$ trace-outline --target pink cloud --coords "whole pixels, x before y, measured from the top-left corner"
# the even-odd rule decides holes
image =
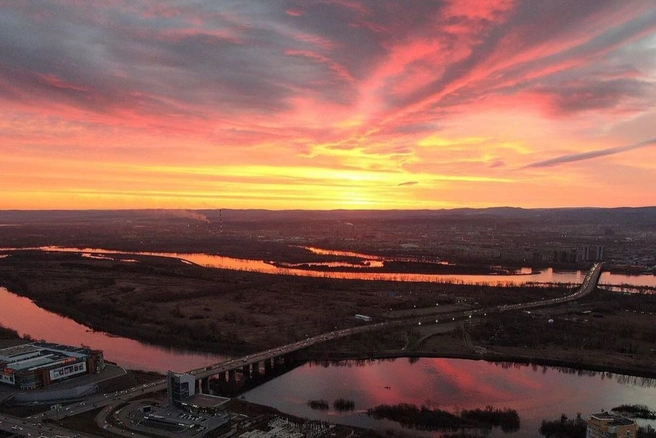
[[[559,2],[528,1],[363,2],[347,0],[336,2],[238,2],[218,9],[210,2],[199,1],[193,5],[164,5],[152,1],[85,3],[10,4],[0,18],[0,94],[3,157],[28,145],[57,150],[63,138],[68,140],[67,154],[102,160],[100,150],[122,162],[146,163],[154,157],[147,151],[159,148],[174,162],[205,164],[201,157],[248,166],[252,161],[317,166],[341,170],[348,168],[398,173],[399,178],[385,182],[386,188],[413,181],[403,190],[428,206],[441,199],[458,199],[454,181],[449,183],[454,198],[430,185],[428,174],[466,176],[474,169],[486,177],[517,177],[509,173],[530,161],[527,152],[498,146],[515,142],[528,151],[571,154],[638,142],[622,124],[636,118],[653,116],[655,62],[652,39],[656,29],[656,15],[650,1],[581,0],[574,8]],[[439,135],[449,140],[467,136],[489,138],[488,143],[443,147],[444,156],[419,144],[428,137]],[[461,198],[484,203],[491,186],[465,189]],[[532,172],[546,178],[544,170],[528,168],[519,172],[524,177]],[[518,200],[520,191],[507,190],[508,202]],[[611,129],[615,133],[612,141],[598,137]],[[126,145],[135,142],[144,146],[131,150]],[[37,153],[24,159],[39,161]]]
[[[304,11],[300,8],[290,8],[285,11],[287,14],[293,17],[298,17],[303,15],[304,13]]]

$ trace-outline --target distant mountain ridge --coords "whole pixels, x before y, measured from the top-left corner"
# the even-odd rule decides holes
[[[485,220],[558,221],[586,223],[611,224],[630,223],[656,226],[656,205],[647,207],[585,208],[547,208],[527,209],[515,207],[466,208],[430,210],[280,210],[246,209],[242,210],[226,209],[172,210],[168,209],[120,210],[0,210],[0,224],[13,224],[47,222],[92,222],[112,220],[138,221],[145,220],[187,220],[208,222],[257,221],[281,221],[334,220],[339,221],[372,220],[397,221],[402,220],[436,220],[457,221]]]

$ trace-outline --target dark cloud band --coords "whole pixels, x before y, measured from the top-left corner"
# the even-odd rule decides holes
[[[629,151],[637,149],[656,145],[656,137],[645,141],[630,145],[623,146],[581,153],[565,155],[551,159],[535,162],[523,167],[524,168],[533,168],[550,167],[573,162],[597,158]]]

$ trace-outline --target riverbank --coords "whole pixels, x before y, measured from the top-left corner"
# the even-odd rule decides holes
[[[428,358],[447,359],[459,359],[490,362],[509,367],[518,365],[559,368],[564,372],[571,370],[578,372],[605,373],[617,374],[641,378],[653,379],[656,387],[656,367],[644,365],[602,364],[592,361],[585,361],[561,359],[527,354],[484,354],[447,352],[437,353],[433,351],[410,351],[398,350],[386,352],[345,352],[328,355],[308,355],[309,360],[319,363],[350,361],[355,362],[364,361],[407,358],[412,359]]]
[[[654,379],[591,371],[582,371],[566,368],[460,359],[426,357],[386,358],[355,361],[349,360],[331,363],[309,363],[245,393],[246,400],[270,405],[289,413],[324,420],[335,415],[334,411],[311,410],[305,400],[320,399],[331,400],[346,396],[355,402],[357,414],[339,416],[342,423],[371,427],[384,426],[368,417],[363,418],[362,412],[383,404],[392,405],[404,403],[456,413],[466,410],[484,409],[487,405],[496,408],[510,408],[516,410],[521,419],[521,428],[514,437],[535,437],[542,420],[559,417],[563,413],[580,412],[584,418],[604,408],[633,403],[650,405],[653,401]],[[489,436],[502,436],[495,432]]]
[[[310,350],[308,357],[317,361],[355,359],[380,359],[400,357],[426,357],[483,360],[502,364],[513,363],[540,366],[550,366],[651,378],[656,378],[656,350],[653,345],[656,332],[654,324],[654,297],[646,295],[621,295],[598,290],[578,303],[526,312],[505,312],[454,324],[448,331],[448,324],[409,328],[395,333],[379,333],[377,339],[370,335],[361,335],[335,342],[329,346],[317,345]]]
[[[54,253],[35,251],[20,251],[0,260],[0,284],[15,293],[29,298],[43,308],[72,319],[93,329],[159,345],[226,354],[246,354],[285,344],[340,328],[352,327],[359,324],[353,315],[364,314],[380,320],[385,312],[425,307],[458,302],[463,306],[474,305],[514,304],[521,301],[561,296],[568,290],[564,287],[517,286],[513,287],[436,283],[360,280],[291,276],[209,268],[189,264],[173,258],[155,257],[142,257],[139,263],[116,260],[93,259],[74,253]]]
[[[466,311],[471,305],[486,306],[530,301],[563,295],[568,289],[555,287],[507,287],[341,280],[286,276],[204,268],[172,259],[148,257],[137,263],[90,259],[74,253],[47,253],[26,251],[0,260],[0,283],[16,293],[34,300],[39,306],[98,330],[154,344],[183,349],[237,355],[253,353],[333,330],[360,325],[352,316],[360,312],[380,321],[391,309],[417,312],[451,303]],[[646,295],[628,296],[597,291],[579,303],[535,311],[531,314],[524,312],[506,312],[479,319],[471,326],[437,337],[430,335],[430,328],[418,327],[364,334],[318,346],[310,352],[318,359],[341,353],[365,355],[455,357],[579,367],[653,377],[655,327],[656,298]]]

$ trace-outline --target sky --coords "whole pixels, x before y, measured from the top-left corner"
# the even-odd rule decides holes
[[[0,1],[0,209],[253,208],[280,209],[428,209],[503,206],[529,207],[628,206],[656,205],[656,0],[382,0],[370,1],[182,0]]]

